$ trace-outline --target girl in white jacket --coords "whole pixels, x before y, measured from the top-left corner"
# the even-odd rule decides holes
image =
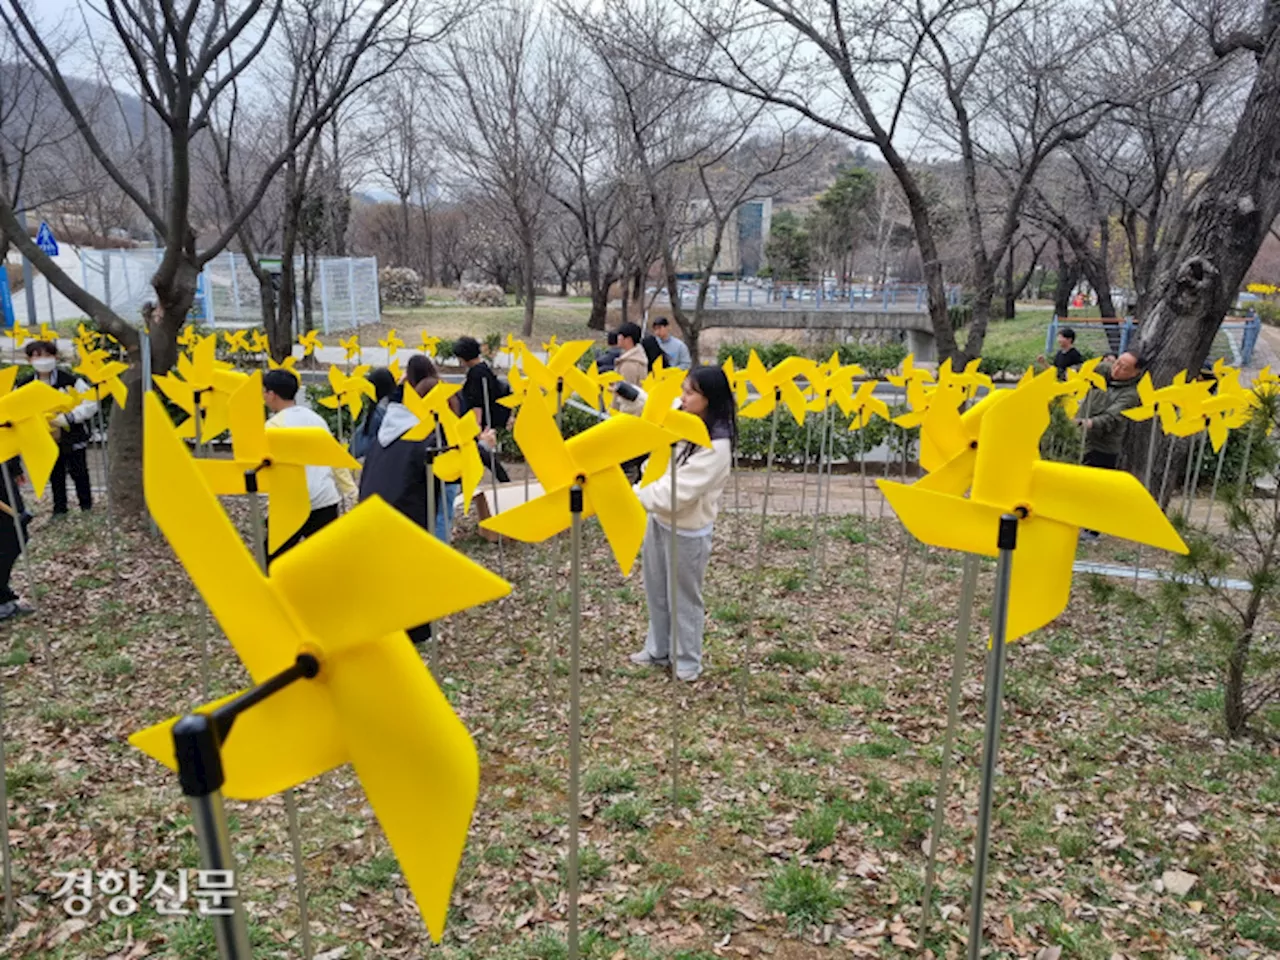
[[[733,445],[736,441],[736,404],[726,373],[716,366],[695,367],[684,382],[683,409],[703,418],[713,444],[710,449],[680,441],[672,455],[677,459],[676,505],[674,518],[671,512],[671,478],[669,473],[639,491],[640,500],[650,514],[642,551],[642,569],[649,611],[649,626],[644,650],[630,656],[633,663],[669,667],[670,618],[672,614],[668,586],[669,537],[678,536],[676,570],[677,678],[694,682],[701,674],[705,610],[702,593],[704,575],[711,550],[713,526],[731,470]]]

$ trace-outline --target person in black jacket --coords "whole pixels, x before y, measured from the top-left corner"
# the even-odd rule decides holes
[[[53,495],[53,515],[58,516],[68,513],[66,480],[69,474],[75,487],[80,510],[87,511],[92,508],[92,493],[86,451],[90,442],[92,421],[98,410],[98,403],[91,399],[82,402],[70,411],[57,415],[52,421],[59,450],[59,455],[50,478]],[[32,340],[23,348],[35,374],[24,383],[36,378],[60,391],[90,392],[89,383],[63,367],[58,366],[56,344],[45,340]]]
[[[32,612],[32,608],[21,603],[10,582],[13,568],[21,555],[21,547],[15,523],[15,516],[20,520],[26,540],[30,516],[25,510],[19,485],[22,469],[21,460],[15,456],[7,465],[9,484],[0,479],[0,622]],[[11,484],[15,503],[10,502],[8,489]]]
[[[616,361],[623,351],[618,343],[618,332],[610,331],[606,334],[607,348],[603,351],[596,354],[597,371],[601,373],[613,372]]]
[[[1077,368],[1084,362],[1084,358],[1075,345],[1076,335],[1074,330],[1069,327],[1061,327],[1058,333],[1057,342],[1059,348],[1052,361],[1057,371],[1057,380],[1066,381],[1068,369]],[[1038,363],[1045,364],[1045,358],[1042,354],[1038,359]]]
[[[355,425],[349,446],[351,455],[358,460],[362,460],[366,455],[376,436],[391,395],[397,387],[393,374],[386,367],[379,367],[371,371],[365,378],[371,382],[375,390],[374,405],[367,409],[361,420]]]

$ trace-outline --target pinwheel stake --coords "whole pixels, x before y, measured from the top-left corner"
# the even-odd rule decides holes
[[[1217,462],[1214,473],[1214,476],[1205,524],[1205,531],[1209,532],[1221,476],[1225,454],[1229,440],[1219,448]]]
[[[180,718],[171,729],[180,785],[191,804],[193,821],[202,865],[205,870],[225,871],[234,878],[235,869],[222,793],[225,778],[222,761],[222,748],[237,718],[250,708],[301,679],[312,679],[318,675],[320,666],[315,656],[303,653],[298,655],[294,665],[207,713],[193,713]],[[236,891],[230,913],[213,915],[215,937],[220,960],[253,960],[242,899]],[[304,927],[304,943],[310,941]]]
[[[980,789],[977,834],[975,845],[975,863],[971,903],[968,960],[978,960],[981,954],[984,908],[988,869],[990,826],[1002,710],[1002,696],[1006,656],[1007,621],[1011,590],[1013,555],[1017,545],[1018,519],[1013,513],[1000,516],[997,540],[999,553],[992,609],[992,626],[986,683],[987,692],[982,775]]]
[[[1143,483],[1148,492],[1152,494],[1153,464],[1156,454],[1157,432],[1158,419],[1153,416],[1150,422],[1149,437]],[[1143,545],[1139,543],[1135,560],[1134,575],[1135,590],[1138,583]]]
[[[4,930],[12,929],[15,916],[12,876],[12,851],[8,829],[8,805],[7,801],[6,766],[3,732],[3,690],[0,686],[0,849],[3,856],[2,892],[4,899]],[[7,468],[5,474],[7,479]]]
[[[672,776],[671,799],[673,811],[679,809],[679,679],[678,672],[679,638],[677,564],[678,560],[678,529],[676,524],[677,498],[677,470],[678,458],[674,445],[672,445],[670,459],[670,510],[671,522],[667,577],[669,636],[670,677],[674,694],[671,706],[671,768]]]
[[[568,890],[568,960],[579,960],[579,851],[581,736],[580,695],[581,555],[581,524],[584,507],[583,477],[579,476],[569,490],[571,571],[570,576],[569,725],[569,844],[567,870]]]
[[[500,511],[499,504],[497,470],[499,449],[495,433],[495,447],[492,453],[492,457],[490,474],[493,494],[493,511],[496,515]],[[488,383],[488,377],[481,377],[484,408],[483,414],[486,430],[492,429],[492,424]],[[499,532],[497,541],[500,572],[501,577],[505,578],[504,538]]]
[[[811,446],[812,420],[806,416],[805,423],[805,447],[802,462],[802,480],[800,510],[801,516],[805,515],[808,472]],[[820,469],[821,461],[821,453],[818,462]]]
[[[948,798],[950,773],[966,652],[969,638],[971,617],[977,578],[977,556],[966,553],[963,565],[961,596],[948,701],[948,715],[935,800],[934,815],[930,838],[922,902],[922,915],[919,940],[922,947],[930,927],[932,894],[935,878],[937,854],[940,844]]]
[[[750,668],[752,657],[752,637],[756,604],[760,591],[760,582],[763,571],[764,541],[767,522],[772,467],[774,461],[778,424],[779,407],[778,403],[781,399],[781,391],[775,387],[775,404],[771,419],[770,441],[767,454],[765,481],[753,579],[754,588],[751,592],[751,611],[745,622],[747,628],[744,647],[744,657],[739,681],[738,700],[740,714],[745,715],[746,696],[750,678]]]

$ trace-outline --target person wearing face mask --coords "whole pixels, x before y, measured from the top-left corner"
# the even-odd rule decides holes
[[[682,409],[703,419],[712,443],[709,449],[680,440],[672,454],[677,463],[675,511],[672,515],[671,474],[667,472],[637,493],[649,516],[641,553],[644,586],[649,610],[649,626],[644,648],[629,657],[637,665],[669,666],[671,617],[676,617],[678,650],[676,675],[681,681],[694,682],[701,675],[705,618],[703,583],[711,551],[713,527],[732,464],[732,450],[736,440],[736,404],[727,376],[719,367],[701,366],[693,369],[684,381]],[[668,590],[669,537],[677,536],[676,609],[672,611]]]
[[[53,493],[53,516],[65,515],[68,510],[66,479],[69,474],[74,485],[80,509],[85,512],[92,508],[92,494],[87,458],[87,449],[91,439],[91,424],[98,410],[98,403],[91,399],[82,402],[68,412],[59,414],[50,422],[59,447],[59,456],[51,474],[50,483]],[[57,345],[47,340],[34,340],[27,343],[24,349],[34,374],[22,382],[36,379],[61,391],[91,392],[90,383],[57,364]]]

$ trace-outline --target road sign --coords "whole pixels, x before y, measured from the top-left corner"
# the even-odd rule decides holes
[[[42,221],[36,237],[36,242],[40,249],[47,255],[52,257],[58,255],[59,249],[58,244],[47,222]]]

